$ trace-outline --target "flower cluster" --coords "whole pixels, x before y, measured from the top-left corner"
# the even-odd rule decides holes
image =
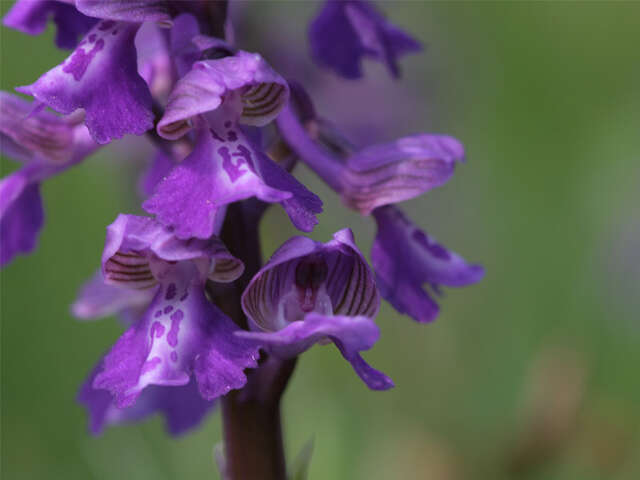
[[[290,360],[315,344],[333,343],[369,388],[382,391],[394,385],[388,377],[365,362],[360,353],[371,348],[380,336],[374,320],[384,297],[395,309],[421,323],[433,320],[439,312],[434,298],[443,286],[464,286],[481,280],[484,270],[443,247],[408,219],[396,204],[446,183],[465,154],[461,143],[448,135],[420,134],[357,149],[316,112],[310,94],[296,81],[283,79],[258,53],[241,50],[234,40],[226,2],[154,0],[18,0],[3,21],[6,26],[34,35],[42,32],[51,17],[57,26],[56,44],[73,50],[66,60],[17,92],[33,97],[33,102],[2,92],[0,98],[0,130],[4,153],[24,164],[0,183],[0,252],[2,265],[34,249],[44,218],[39,183],[79,163],[101,147],[128,135],[143,135],[156,146],[152,165],[143,182],[147,217],[122,214],[108,227],[100,271],[82,290],[71,311],[80,319],[119,314],[126,330],[97,364],[80,390],[79,401],[89,409],[91,430],[99,433],[106,425],[138,419],[159,412],[165,415],[169,431],[177,434],[197,424],[221,396],[246,385],[248,369],[258,368],[264,356]],[[398,78],[400,56],[421,50],[420,43],[392,24],[370,3],[364,0],[328,1],[323,4],[308,29],[312,58],[319,64],[348,79],[361,78],[363,58],[380,61]],[[269,204],[280,204],[297,230],[311,232],[322,209],[322,201],[293,175],[296,163],[305,163],[340,196],[345,206],[373,218],[378,226],[369,266],[348,228],[338,232],[325,244],[297,235],[283,244],[265,265],[251,270],[238,244],[229,244],[224,235],[225,226],[249,221],[251,230]],[[238,304],[244,319],[234,318],[217,302],[215,292],[247,276]],[[254,214],[237,217],[230,212],[233,204]]]

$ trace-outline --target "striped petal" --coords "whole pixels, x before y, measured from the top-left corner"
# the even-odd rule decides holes
[[[171,26],[171,3],[181,3],[167,0],[111,0],[107,1],[101,0],[76,0],[76,5],[78,10],[88,16],[104,19],[138,23],[149,21],[156,22],[166,26]]]
[[[170,96],[166,110],[157,127],[158,134],[167,139],[176,139],[181,137],[193,127],[192,120],[195,116],[215,110],[222,104],[224,99],[234,92],[240,97],[241,105],[238,119],[240,123],[255,126],[263,126],[275,118],[288,100],[289,92],[286,81],[271,69],[269,65],[257,54],[240,51],[236,55],[214,60],[204,60],[195,63],[192,68],[177,84]]]
[[[325,302],[330,302],[330,310],[323,313],[347,316],[366,316],[372,318],[378,313],[380,299],[371,270],[355,244],[350,230],[346,229],[336,233],[333,240],[324,244],[304,237],[294,237],[281,246],[267,263],[251,281],[242,296],[242,308],[249,319],[253,329],[259,330],[274,331],[298,319],[300,312],[290,303],[292,298],[302,302],[316,295],[315,302],[327,295],[321,309],[325,310]],[[300,278],[300,266],[306,267],[310,263],[323,265],[321,274],[306,278]],[[302,311],[308,310],[309,306],[303,306]],[[317,286],[312,283],[318,281]]]
[[[175,237],[172,231],[151,218],[128,215],[121,215],[107,229],[107,238],[102,258],[102,271],[106,282],[112,285],[138,289],[150,288],[163,278],[165,265],[186,262],[197,264],[200,277],[222,282],[230,282],[239,277],[244,269],[243,263],[231,255],[219,239],[213,236],[205,240],[194,239],[182,240]]]
[[[442,135],[417,135],[402,138],[391,143],[372,146],[358,152],[348,158],[342,181],[342,198],[347,205],[363,214],[368,214],[378,206],[396,203],[416,197],[429,190],[447,182],[454,172],[456,162],[464,160],[464,150],[461,144],[454,138]]]
[[[348,156],[348,151],[335,152],[324,148],[310,137],[291,108],[287,106],[278,119],[278,127],[287,144],[330,186],[340,194],[345,204],[363,214],[368,214],[377,207],[410,199],[444,183],[454,174],[455,164],[464,160],[464,149],[460,142],[449,136],[424,134],[402,138],[390,143],[371,146]]]

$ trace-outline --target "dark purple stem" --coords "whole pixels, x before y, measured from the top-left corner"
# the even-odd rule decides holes
[[[222,407],[225,459],[225,480],[286,480],[286,466],[281,426],[280,401],[295,367],[296,359],[285,361],[263,357],[259,368],[247,372],[248,382],[242,390],[233,391],[222,398]],[[231,204],[228,208],[221,236],[231,253],[245,262],[245,271],[242,277],[229,286],[211,285],[209,291],[216,304],[242,328],[247,328],[247,320],[240,306],[240,297],[248,283],[262,265],[258,229],[259,219],[265,208],[261,202],[248,201]]]

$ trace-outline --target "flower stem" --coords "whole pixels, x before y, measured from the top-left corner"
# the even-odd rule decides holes
[[[296,359],[285,361],[263,356],[258,368],[247,372],[248,384],[241,390],[232,391],[222,398],[222,408],[225,464],[224,468],[225,480],[286,480],[286,467],[281,424],[280,401],[295,367]],[[228,208],[221,234],[222,239],[233,255],[243,260],[245,264],[245,271],[242,277],[229,286],[213,286],[209,290],[216,304],[242,328],[247,328],[247,320],[240,306],[240,297],[251,278],[256,274],[262,264],[258,230],[259,220],[266,207],[260,202],[245,201],[231,204]]]

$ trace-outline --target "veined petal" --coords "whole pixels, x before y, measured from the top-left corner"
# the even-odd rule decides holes
[[[242,106],[239,122],[247,125],[262,126],[274,119],[288,100],[289,92],[287,82],[276,73],[271,68],[258,54],[239,51],[236,55],[214,60],[204,60],[195,63],[192,68],[176,85],[171,95],[164,115],[158,124],[157,131],[163,138],[176,139],[181,137],[192,128],[192,119],[196,116],[216,109],[222,104],[224,97],[236,92],[240,95]]]
[[[370,349],[379,337],[379,329],[371,318],[363,316],[349,316],[323,315],[315,313],[309,313],[300,321],[293,322],[281,330],[270,332],[252,332],[240,331],[235,334],[243,338],[252,339],[263,345],[270,353],[283,358],[293,357],[305,351],[315,344],[328,339],[336,345],[345,359],[350,362],[357,373],[370,389],[385,390],[393,387],[393,382],[385,375],[369,366],[358,353],[364,350]]]
[[[101,389],[94,389],[92,385],[96,375],[100,372],[103,364],[99,364],[82,386],[78,394],[77,400],[86,407],[89,418],[89,428],[92,434],[98,435],[108,426],[138,421],[155,414],[162,414],[165,418],[167,430],[171,435],[180,435],[199,425],[204,418],[215,405],[215,401],[207,401],[199,394],[196,382],[192,380],[189,384],[182,386],[165,387],[161,386],[150,386],[144,390],[134,405],[126,408],[118,408],[109,392]]]
[[[212,235],[217,214],[222,207],[232,202],[249,198],[254,196],[265,202],[281,202],[295,225],[302,229],[311,229],[316,222],[315,213],[321,212],[321,201],[288,173],[255,148],[245,135],[230,119],[219,125],[214,125],[210,130],[200,129],[196,146],[191,154],[171,171],[169,175],[158,185],[153,196],[143,204],[143,208],[150,213],[155,214],[160,222],[175,229],[175,234],[180,238],[207,238]]]
[[[312,54],[316,62],[333,70],[340,75],[349,79],[356,79],[362,76],[361,59],[366,56],[385,63],[394,77],[400,76],[396,59],[405,54],[421,50],[421,44],[385,19],[375,8],[371,2],[359,0],[328,0],[310,26],[309,37]]]
[[[147,21],[151,21],[159,23],[165,26],[170,26],[172,22],[170,13],[171,3],[180,3],[175,1],[163,0],[76,0],[76,5],[78,10],[86,15],[102,19],[114,20],[126,22],[139,23]]]
[[[282,327],[282,319],[278,317],[282,301],[289,293],[296,290],[299,275],[298,266],[308,259],[326,264],[326,270],[318,280],[324,285],[324,291],[330,301],[332,313],[336,315],[373,317],[377,314],[380,304],[380,299],[371,270],[355,244],[351,231],[346,229],[336,233],[333,240],[324,244],[304,237],[293,237],[282,245],[251,281],[243,293],[241,302],[243,310],[249,319],[252,329],[272,331]]]
[[[50,14],[57,26],[56,43],[58,47],[72,49],[77,45],[79,37],[84,35],[97,21],[78,12],[73,4],[73,0],[18,0],[6,15],[3,20],[4,25],[30,35],[39,35],[45,31]]]
[[[134,40],[138,25],[108,21],[103,21],[91,30],[68,59],[58,66],[46,73],[35,83],[29,86],[17,88],[19,92],[31,95],[60,113],[69,114],[81,107],[86,111],[85,123],[96,142],[103,144],[127,134],[141,134],[153,127],[153,116],[151,110],[151,95],[145,82],[138,73]]]
[[[401,313],[405,313],[421,323],[432,320],[438,315],[438,306],[422,286],[426,283],[436,288],[440,285],[456,287],[469,285],[480,281],[485,274],[482,266],[469,264],[457,254],[448,250],[418,228],[398,209],[392,206],[386,206],[373,211],[378,227],[378,231],[372,250],[372,262],[376,275],[377,283],[383,297],[387,300]]]
[[[368,214],[376,207],[408,200],[447,182],[454,172],[456,163],[464,160],[464,150],[460,142],[452,137],[441,135],[429,135],[425,134],[402,138],[391,143],[372,146],[358,152],[348,158],[342,181],[342,198],[347,205],[363,214]]]
[[[231,282],[242,274],[244,266],[240,260],[232,256],[221,241],[215,236],[202,240],[198,239],[181,240],[168,228],[151,218],[131,215],[120,215],[107,229],[107,236],[102,257],[102,269],[105,280],[113,285],[120,285],[132,288],[147,288],[155,285],[161,272],[152,264],[156,258],[166,263],[192,261],[196,262],[200,268],[207,266],[205,271],[200,271],[201,277],[221,282]]]

